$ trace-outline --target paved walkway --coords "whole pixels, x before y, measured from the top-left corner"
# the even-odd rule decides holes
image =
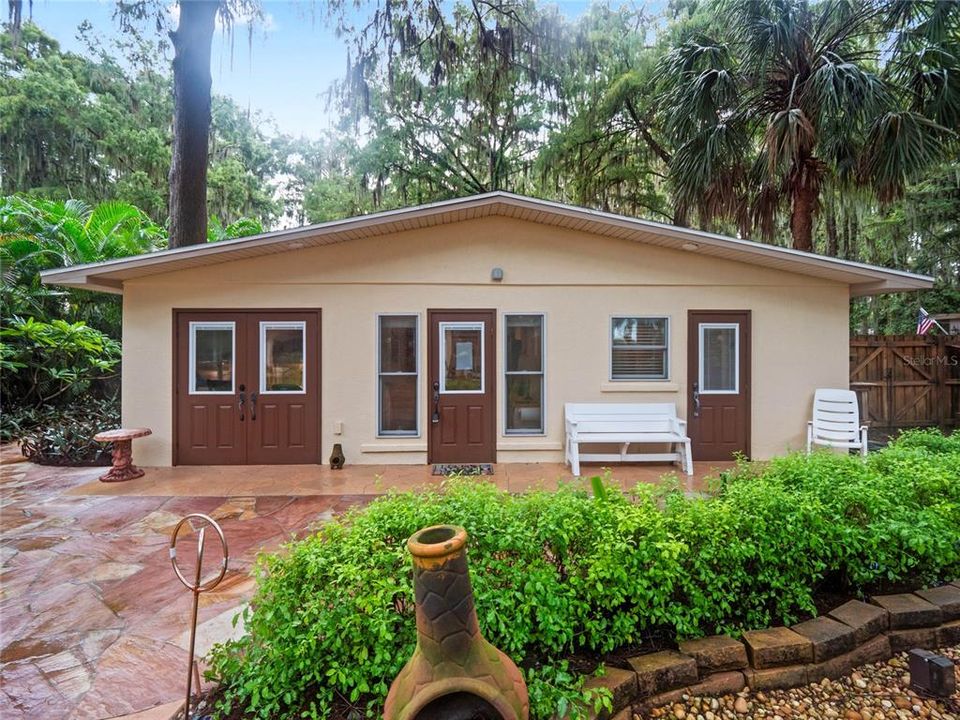
[[[171,497],[167,496],[116,497],[71,495],[71,490],[95,480],[103,469],[55,469],[21,463],[0,466],[0,535],[3,567],[0,573],[0,617],[2,677],[0,717],[9,720],[16,718],[112,718],[178,699],[184,687],[190,594],[174,578],[166,548],[173,525],[188,512],[205,512],[220,521],[228,540],[231,556],[228,574],[218,588],[200,598],[198,649],[201,653],[233,632],[230,620],[252,593],[251,567],[258,550],[274,549],[291,536],[349,506],[368,501],[370,496]],[[208,567],[216,567],[218,556],[209,557]]]
[[[204,511],[220,521],[230,546],[230,569],[220,587],[200,599],[198,653],[232,635],[231,619],[252,594],[251,568],[258,551],[274,549],[291,537],[353,505],[362,504],[389,488],[406,489],[442,482],[423,466],[353,466],[336,473],[320,466],[181,468],[150,468],[145,478],[123,483],[104,484],[96,480],[103,468],[50,468],[20,463],[0,465],[0,655],[2,686],[0,709],[1,718],[112,718],[178,700],[184,685],[190,594],[174,578],[167,551],[170,533],[182,515]],[[491,481],[512,492],[538,486],[551,488],[570,475],[562,465],[497,465]],[[644,466],[618,467],[616,476],[624,486],[657,479],[672,468]],[[691,489],[700,489],[704,475],[716,473],[714,466],[699,465]],[[0,462],[11,459],[10,447],[0,452]],[[218,557],[209,557],[208,567],[215,568]],[[180,550],[181,559],[189,567],[189,558]]]
[[[430,465],[350,465],[337,472],[324,465],[275,465],[271,466],[187,466],[146,468],[146,476],[122,483],[100,483],[94,478],[68,491],[72,495],[147,496],[159,495],[204,496],[247,495],[251,496],[350,495],[382,494],[388,490],[408,490],[439,485],[445,478],[432,475]],[[573,478],[567,465],[556,463],[508,463],[494,465],[494,475],[481,478],[511,492],[518,493],[534,488],[555,489],[560,481],[589,486],[588,481]],[[700,491],[704,488],[704,479],[734,465],[730,462],[694,462],[694,475],[689,479],[674,466],[666,464],[627,464],[614,466],[613,479],[624,489],[632,488],[639,482],[660,483],[664,475],[673,474],[685,490]],[[587,476],[603,474],[604,469],[596,465],[583,465],[582,472]]]

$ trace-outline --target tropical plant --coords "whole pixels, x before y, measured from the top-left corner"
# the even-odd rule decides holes
[[[960,99],[955,50],[945,38],[960,24],[960,5],[948,3],[914,3],[935,7],[927,25],[942,28],[934,69],[932,46],[912,53],[921,35],[915,10],[899,12],[867,1],[811,3],[807,0],[731,0],[723,6],[726,34],[716,37],[696,35],[672,50],[662,62],[663,105],[667,110],[665,128],[677,148],[669,167],[679,214],[694,209],[704,225],[718,218],[732,219],[745,235],[757,228],[767,239],[775,236],[777,216],[786,209],[794,248],[813,250],[814,217],[825,185],[865,189],[884,202],[900,196],[907,182],[945,156],[944,147],[952,132],[940,122],[951,118]],[[890,62],[882,61],[880,44],[871,41],[885,21],[902,29]],[[938,43],[931,31],[923,40]]]
[[[102,382],[114,377],[113,372],[120,361],[120,345],[99,331],[81,322],[71,323],[56,319],[49,323],[14,316],[6,321],[0,332],[0,366],[3,370],[2,393],[7,400],[14,399],[17,405],[40,407],[56,402],[68,393],[71,400],[84,396],[94,382]]]
[[[225,226],[216,216],[212,216],[207,227],[207,234],[208,242],[216,242],[259,234],[263,232],[263,228],[259,221],[251,218],[243,217]]]
[[[103,398],[88,397],[65,408],[27,409],[15,409],[9,418],[6,414],[0,426],[0,436],[4,441],[20,439],[23,454],[31,461],[47,465],[105,465],[110,463],[110,447],[94,440],[96,433],[120,426],[120,400],[116,395]]]
[[[85,322],[115,337],[120,337],[120,304],[118,299],[80,291],[65,291],[43,286],[38,273],[45,269],[95,262],[147,252],[163,246],[166,234],[139,209],[127,203],[108,201],[93,208],[80,200],[58,201],[16,195],[0,198],[0,272],[4,281],[0,295],[0,316],[6,321],[15,316],[31,316],[44,321],[56,318]]]

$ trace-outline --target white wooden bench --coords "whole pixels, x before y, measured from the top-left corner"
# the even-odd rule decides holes
[[[612,462],[665,461],[679,462],[686,475],[692,475],[693,471],[690,439],[686,432],[686,422],[678,418],[675,403],[565,403],[565,461],[570,464],[573,474],[580,476],[580,461]],[[629,453],[631,444],[669,444],[671,453]],[[620,453],[582,453],[580,444],[617,444],[620,449]]]

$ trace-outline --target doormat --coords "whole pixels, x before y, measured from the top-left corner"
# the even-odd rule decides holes
[[[483,463],[485,464],[434,464],[432,468],[432,475],[440,475],[444,476],[457,475],[469,476],[494,475],[493,464]]]

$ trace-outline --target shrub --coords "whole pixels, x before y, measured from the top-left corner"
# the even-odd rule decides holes
[[[120,361],[120,345],[103,333],[81,322],[69,323],[62,320],[48,322],[13,317],[0,332],[0,367],[3,371],[2,389],[5,399],[14,398],[19,406],[40,407],[82,397],[96,384],[102,385],[115,376],[114,372]]]
[[[120,408],[116,396],[105,399],[89,398],[83,402],[78,401],[69,407],[49,408],[42,411],[30,410],[13,413],[13,418],[5,418],[4,428],[19,428],[16,436],[21,439],[24,456],[34,462],[47,465],[105,465],[110,463],[110,446],[94,441],[93,437],[97,432],[120,426]]]
[[[247,635],[213,650],[211,672],[221,683],[220,712],[241,711],[254,718],[328,717],[335,706],[349,704],[376,716],[390,684],[415,646],[411,569],[403,541],[419,527],[440,523],[462,524],[470,534],[469,555],[480,623],[486,637],[526,667],[534,718],[548,718],[581,695],[577,677],[563,662],[573,653],[599,655],[636,641],[657,628],[681,637],[788,622],[815,611],[814,596],[829,577],[845,583],[851,593],[891,583],[927,583],[955,575],[960,569],[960,446],[935,434],[911,433],[867,460],[828,453],[788,456],[760,467],[744,465],[727,474],[721,494],[709,499],[686,499],[681,493],[641,484],[627,495],[608,485],[595,499],[572,487],[513,496],[476,480],[452,480],[436,491],[392,494],[321,527],[315,535],[291,544],[283,554],[262,556],[258,569],[258,591],[245,617]]]

